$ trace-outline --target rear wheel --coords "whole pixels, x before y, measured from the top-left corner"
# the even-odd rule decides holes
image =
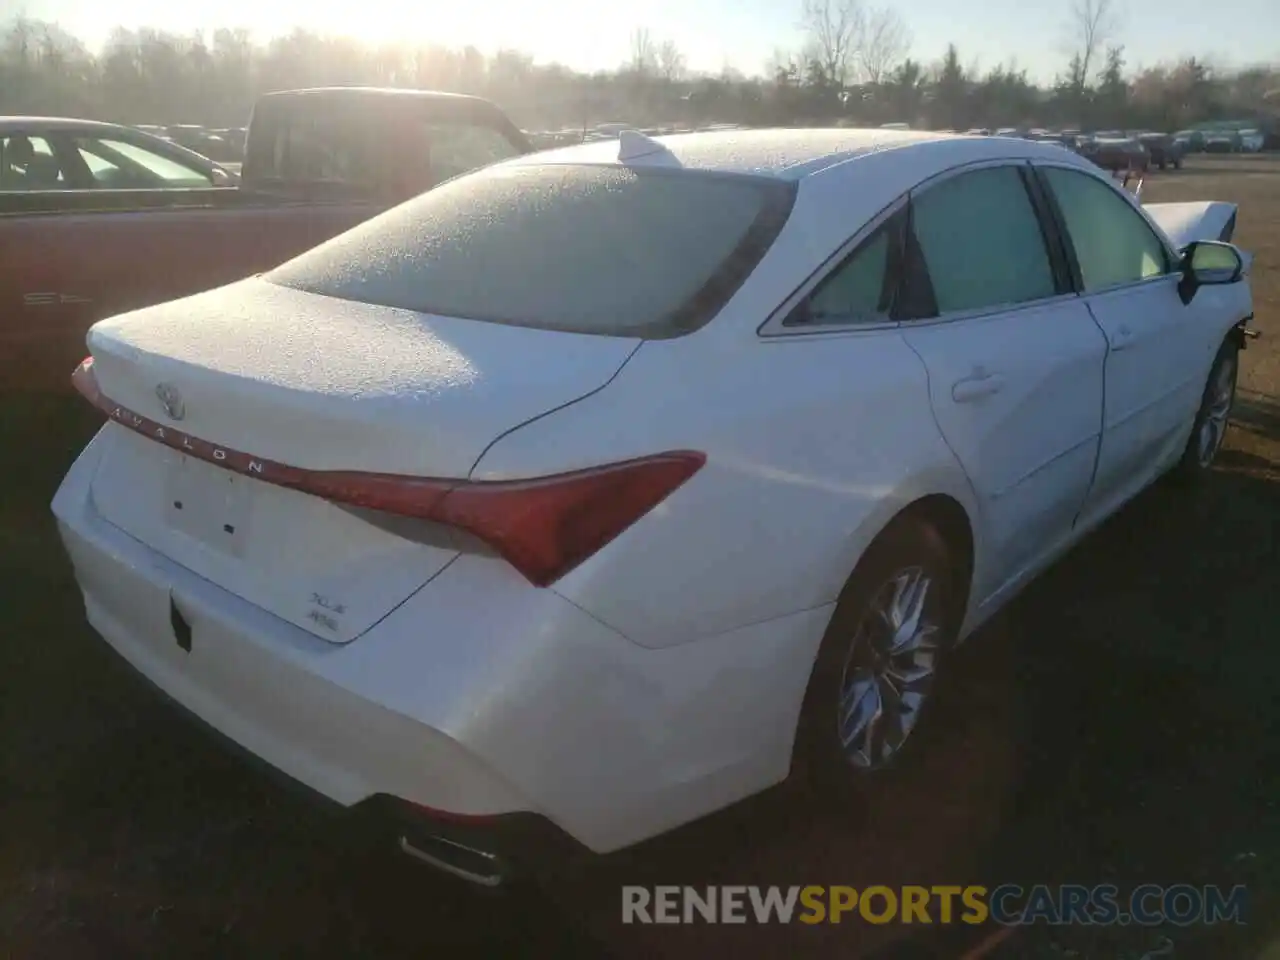
[[[954,642],[959,622],[959,587],[950,551],[935,528],[917,516],[905,515],[891,523],[870,548],[842,592],[814,666],[801,715],[795,753],[803,781],[824,791],[884,779],[888,771],[903,768],[903,760],[924,753],[937,670],[946,651]]]
[[[1216,357],[1208,379],[1186,448],[1175,470],[1175,475],[1187,480],[1197,479],[1209,471],[1222,447],[1234,401],[1238,374],[1238,346],[1225,341]]]

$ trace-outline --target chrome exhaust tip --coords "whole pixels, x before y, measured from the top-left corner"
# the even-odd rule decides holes
[[[399,840],[399,849],[412,858],[465,881],[487,888],[496,888],[508,879],[508,869],[496,854],[476,849],[438,835],[430,835],[411,840],[408,836],[402,835]]]

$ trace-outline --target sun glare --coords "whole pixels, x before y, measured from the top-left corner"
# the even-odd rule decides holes
[[[518,50],[543,64],[560,63],[579,71],[614,70],[630,57],[633,31],[643,28],[656,40],[674,40],[693,69],[716,71],[726,62],[754,71],[778,38],[763,27],[763,40],[740,22],[726,27],[724,8],[735,0],[648,0],[643,4],[602,4],[594,0],[554,0],[549,4],[530,4],[521,0],[480,0],[471,4],[453,0],[319,0],[306,5],[250,0],[224,0],[212,5],[185,7],[163,0],[124,0],[108,5],[82,0],[32,0],[31,16],[57,23],[98,51],[118,26],[133,30],[149,28],[184,35],[199,31],[207,36],[219,28],[245,28],[260,45],[299,28],[326,35],[348,37],[363,44],[420,46],[433,44],[455,49],[473,46],[488,56],[502,49]]]
[[[260,42],[300,27],[318,33],[351,38],[365,44],[435,44],[455,48],[471,45],[488,54],[503,48],[519,49],[542,62],[560,61],[583,65],[602,56],[601,67],[613,67],[626,53],[630,23],[620,19],[615,9],[585,0],[557,0],[553,5],[531,4],[517,0],[486,0],[471,4],[448,0],[365,0],[354,4],[347,0],[316,0],[306,5],[270,5],[244,0],[228,0],[212,7],[176,14],[172,6],[151,0],[128,0],[111,8],[112,18],[128,27],[152,26],[185,32],[197,27],[209,30],[225,26],[245,26]],[[98,12],[93,19],[100,20],[105,14]]]

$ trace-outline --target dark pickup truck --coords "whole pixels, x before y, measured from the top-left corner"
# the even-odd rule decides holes
[[[0,118],[0,391],[59,389],[83,354],[86,328],[102,317],[191,294],[267,270],[452,176],[532,150],[527,139],[495,105],[480,98],[431,92],[358,88],[324,88],[265,94],[254,107],[239,180],[202,156],[133,128],[66,119]]]

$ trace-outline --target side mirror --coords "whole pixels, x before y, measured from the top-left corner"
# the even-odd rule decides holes
[[[1183,249],[1181,266],[1183,275],[1177,288],[1183,304],[1189,304],[1201,286],[1231,284],[1240,280],[1244,269],[1244,262],[1239,252],[1232,244],[1219,241],[1193,241]]]

